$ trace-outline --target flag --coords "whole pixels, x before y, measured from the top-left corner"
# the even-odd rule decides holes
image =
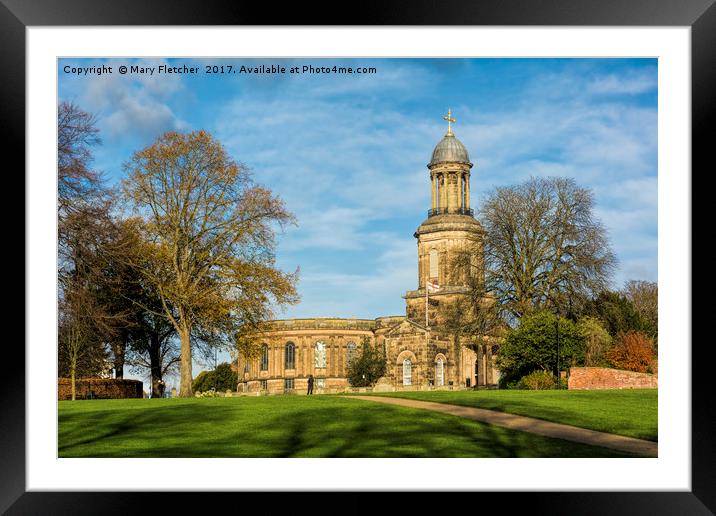
[[[437,292],[441,289],[440,288],[438,284],[437,281],[429,280],[427,282],[427,288],[429,292]]]

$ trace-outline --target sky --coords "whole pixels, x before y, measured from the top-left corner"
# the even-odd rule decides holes
[[[232,158],[252,169],[254,180],[278,194],[297,219],[297,225],[286,229],[278,238],[277,265],[285,271],[299,270],[300,303],[277,312],[277,318],[328,316],[369,318],[404,314],[404,292],[417,287],[417,244],[413,234],[430,209],[430,181],[427,166],[433,149],[447,131],[445,116],[449,107],[456,121],[452,130],[465,145],[474,164],[471,177],[471,206],[478,211],[482,201],[495,187],[517,184],[531,177],[566,176],[594,192],[595,214],[605,226],[618,263],[612,288],[619,288],[629,279],[657,281],[657,59],[481,59],[60,59],[58,63],[58,100],[71,101],[97,116],[102,144],[95,149],[94,165],[114,185],[123,178],[122,164],[166,131],[207,130],[223,143]],[[290,72],[308,67],[374,67],[375,73],[357,74]],[[159,65],[197,67],[196,74],[159,73]],[[286,73],[243,73],[241,67],[283,66]],[[155,67],[154,73],[118,73],[119,65]],[[112,73],[74,73],[72,69],[104,66],[112,66]],[[206,66],[233,66],[231,73],[206,73]],[[195,374],[205,366],[196,363]]]

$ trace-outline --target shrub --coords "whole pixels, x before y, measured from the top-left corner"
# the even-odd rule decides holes
[[[537,370],[522,377],[518,383],[518,388],[522,389],[537,390],[547,390],[554,389],[556,380],[555,376],[550,372],[541,370]]]
[[[629,331],[624,333],[620,333],[612,346],[607,353],[607,358],[612,366],[618,369],[647,373],[653,373],[656,369],[657,365],[656,363],[657,359],[652,340],[648,336],[641,332],[637,331]]]
[[[201,398],[210,397],[220,397],[219,393],[213,389],[210,389],[210,390],[202,392],[198,391],[195,393],[195,397]]]

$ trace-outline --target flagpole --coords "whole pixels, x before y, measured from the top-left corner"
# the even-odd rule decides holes
[[[425,286],[426,295],[425,308],[425,313],[426,329],[429,325],[428,312],[428,302],[429,304],[428,297],[429,288],[428,285],[429,277],[426,277]]]

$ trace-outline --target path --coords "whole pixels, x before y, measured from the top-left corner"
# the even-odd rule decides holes
[[[574,426],[556,423],[534,418],[479,408],[399,398],[393,398],[378,396],[344,396],[348,398],[354,398],[413,408],[426,409],[467,418],[505,428],[597,446],[652,457],[657,457],[658,451],[658,443],[651,441],[591,430]]]

